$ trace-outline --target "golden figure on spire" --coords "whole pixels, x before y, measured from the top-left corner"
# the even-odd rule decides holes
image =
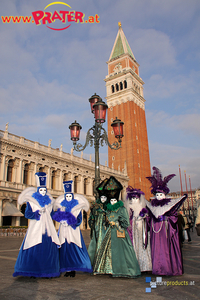
[[[121,22],[118,22],[119,29],[121,26]]]

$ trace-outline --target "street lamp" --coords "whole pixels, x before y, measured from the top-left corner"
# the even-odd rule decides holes
[[[111,125],[113,128],[115,136],[118,140],[111,144],[109,143],[108,138],[106,131],[101,125],[105,122],[106,116],[106,112],[108,108],[107,104],[95,93],[89,100],[91,108],[91,112],[94,114],[95,120],[95,125],[89,129],[86,136],[86,140],[85,145],[77,144],[80,135],[80,131],[82,128],[80,124],[76,122],[76,121],[69,126],[71,138],[73,142],[73,149],[78,152],[82,151],[87,147],[90,141],[90,146],[94,145],[95,149],[95,186],[94,190],[97,198],[97,192],[96,188],[100,183],[100,178],[99,155],[99,145],[103,146],[104,142],[112,149],[117,150],[121,147],[121,143],[123,135],[123,127],[124,123],[120,120],[116,118]]]

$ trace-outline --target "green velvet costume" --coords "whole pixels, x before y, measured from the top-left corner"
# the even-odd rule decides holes
[[[93,261],[93,270],[94,274],[110,274],[114,277],[126,277],[133,278],[137,277],[141,275],[140,269],[129,235],[126,228],[129,226],[129,217],[127,211],[123,205],[123,201],[118,201],[116,204],[112,205],[110,203],[107,205],[107,209],[106,213],[109,223],[105,233],[104,233],[104,237],[99,246]],[[125,237],[117,237],[117,230],[125,233]],[[110,222],[114,222],[114,225],[110,224]],[[99,223],[101,219],[99,214]],[[103,234],[100,232],[102,239]],[[99,225],[99,229],[101,228]]]
[[[97,254],[102,242],[105,235],[106,229],[106,217],[105,212],[103,208],[103,204],[101,203],[96,203],[92,205],[89,220],[89,225],[91,229],[91,240],[88,248],[88,252],[91,262],[92,266],[96,255]]]

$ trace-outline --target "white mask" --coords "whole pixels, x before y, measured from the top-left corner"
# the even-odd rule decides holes
[[[46,194],[46,188],[39,188],[39,193],[43,196],[47,195]]]
[[[105,196],[101,196],[100,199],[102,203],[105,203],[107,199],[107,197]]]
[[[134,204],[139,203],[139,198],[135,197],[133,197],[129,200],[129,204]]]
[[[72,194],[66,194],[65,198],[67,201],[71,201],[72,199]]]
[[[161,192],[157,192],[159,193],[156,193],[156,198],[157,200],[161,200],[165,199],[165,194]]]
[[[115,205],[113,204],[117,203],[117,199],[113,198],[110,200],[111,205]]]

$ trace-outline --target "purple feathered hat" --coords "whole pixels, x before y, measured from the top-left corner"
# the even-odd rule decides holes
[[[152,194],[156,194],[157,192],[164,193],[165,195],[169,193],[170,190],[169,189],[167,185],[168,182],[175,176],[176,176],[175,174],[171,174],[167,176],[162,179],[162,175],[160,171],[157,167],[154,166],[152,169],[153,169],[153,175],[149,177],[146,177],[151,183],[152,184],[151,189]]]
[[[140,189],[136,189],[135,187],[135,190],[132,186],[128,186],[126,189],[126,193],[127,193],[126,199],[136,198],[140,198],[141,195],[145,195],[144,194]]]

